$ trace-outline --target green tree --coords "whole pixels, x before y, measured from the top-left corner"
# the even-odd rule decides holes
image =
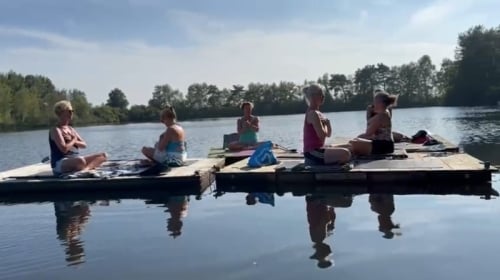
[[[480,25],[471,28],[465,32],[459,35],[458,43],[458,47],[456,51],[456,65],[455,78],[448,80],[453,83],[447,86],[449,90],[446,94],[446,100],[449,105],[494,105],[500,98],[500,79],[500,53],[499,49],[500,43],[500,27],[488,29]]]
[[[148,102],[149,106],[153,108],[157,111],[162,110],[165,106],[169,104],[175,106],[182,102],[182,93],[178,90],[174,90],[169,84],[162,85],[156,85],[152,94],[152,98]]]
[[[418,86],[419,92],[418,90],[419,95],[415,101],[416,103],[425,104],[430,101],[434,96],[434,88],[436,76],[436,67],[432,63],[430,56],[424,55],[419,59],[417,63]]]
[[[196,84],[191,84],[188,88],[187,94],[186,97],[186,105],[190,108],[197,109],[206,108],[207,106],[209,93],[209,89],[207,84],[205,83],[194,83]]]
[[[11,115],[12,107],[12,99],[13,99],[11,91],[9,87],[4,82],[0,80],[0,125],[8,125],[12,123]]]
[[[245,93],[244,86],[240,85],[233,85],[233,87],[230,91],[230,94],[228,98],[227,99],[227,106],[238,106],[242,101],[244,97],[244,91]]]
[[[129,104],[125,94],[119,89],[115,87],[108,95],[109,97],[107,101],[106,105],[110,107],[125,110]]]
[[[93,121],[92,110],[91,104],[87,100],[86,95],[84,92],[77,89],[72,89],[67,92],[68,99],[72,104],[72,106],[75,112],[75,118],[78,123],[85,123]]]

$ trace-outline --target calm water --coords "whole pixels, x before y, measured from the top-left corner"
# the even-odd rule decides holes
[[[152,199],[127,199],[82,201],[78,194],[66,201],[17,204],[0,202],[0,279],[260,279],[471,279],[498,279],[496,267],[500,246],[496,241],[500,233],[500,204],[497,199],[485,200],[475,196],[425,196],[361,195],[353,197],[336,195],[303,197],[290,195],[261,197],[262,203],[247,206],[245,193],[225,194],[216,198],[208,192],[199,201],[193,196],[159,196]],[[395,111],[395,129],[410,135],[423,128],[444,136],[478,158],[500,165],[500,111],[496,109],[460,108],[429,108],[425,109],[399,109]],[[153,144],[163,127],[159,124],[90,127],[78,129],[90,146],[88,151],[106,150],[113,158],[139,158],[141,146]],[[37,162],[48,154],[47,131],[32,131],[0,134],[0,171]],[[190,157],[205,157],[210,147],[222,145],[222,133],[234,132],[235,119],[183,122],[189,136],[188,145]],[[300,149],[303,115],[262,117],[261,138],[268,138],[292,148]],[[360,133],[365,125],[363,112],[330,113],[335,135],[354,136]],[[495,189],[500,187],[499,177],[493,177]]]

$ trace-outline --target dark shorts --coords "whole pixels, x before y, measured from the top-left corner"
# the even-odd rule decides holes
[[[393,141],[381,140],[372,140],[372,154],[378,155],[383,154],[389,154],[394,152],[394,143]]]
[[[304,152],[304,158],[305,162],[303,162],[307,165],[325,165],[324,156],[325,149],[315,149],[315,150],[308,152]]]

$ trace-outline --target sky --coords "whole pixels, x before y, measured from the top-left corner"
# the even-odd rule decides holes
[[[116,86],[123,91],[131,104],[146,104],[151,97],[154,86],[167,83],[185,93],[192,82],[206,82],[222,87],[230,87],[234,84],[246,85],[250,82],[267,82],[315,80],[324,73],[339,73],[350,74],[367,64],[384,63],[388,65],[398,65],[416,60],[427,53],[438,66],[444,57],[453,58],[458,34],[477,24],[493,27],[499,25],[497,16],[500,9],[500,1],[494,0],[282,0],[80,0],[0,0],[0,72],[14,71],[23,74],[34,74],[48,76],[58,88],[83,90],[90,102],[96,105],[106,102],[109,92]]]

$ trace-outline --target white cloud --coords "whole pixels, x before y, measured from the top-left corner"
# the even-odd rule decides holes
[[[349,26],[349,22],[302,26],[293,24],[277,29],[253,28],[240,29],[187,12],[183,16],[193,20],[178,21],[190,34],[197,44],[183,49],[166,46],[152,46],[142,41],[126,42],[85,42],[55,34],[32,30],[0,28],[0,40],[7,32],[9,36],[26,36],[51,42],[51,46],[41,47],[29,46],[0,50],[0,71],[14,70],[26,74],[30,73],[46,75],[53,80],[57,87],[66,88],[78,88],[85,91],[90,101],[94,103],[104,102],[107,98],[107,94],[113,87],[119,87],[125,92],[132,104],[146,103],[155,84],[168,83],[184,92],[192,82],[206,82],[213,83],[221,87],[229,87],[235,84],[247,84],[252,81],[271,82],[286,80],[301,83],[306,79],[314,79],[326,72],[331,72],[351,74],[356,69],[370,63],[382,62],[392,65],[414,61],[424,54],[429,54],[435,62],[453,54],[454,42],[449,44],[418,41],[375,40],[373,29],[352,28],[352,32],[335,32],[324,30],[324,26],[344,28]],[[362,11],[359,18],[353,18],[352,26],[359,26],[359,19],[367,16]]]
[[[469,0],[438,0],[423,8],[418,10],[411,16],[410,21],[411,26],[431,26],[438,23],[447,21],[451,16],[459,12],[463,11],[467,9],[472,5],[473,5],[473,1]]]
[[[19,28],[14,27],[0,26],[0,36],[6,36],[25,37],[40,40],[57,46],[69,48],[94,49],[98,46],[95,44],[86,42],[70,38],[53,33],[36,30],[31,30]]]

